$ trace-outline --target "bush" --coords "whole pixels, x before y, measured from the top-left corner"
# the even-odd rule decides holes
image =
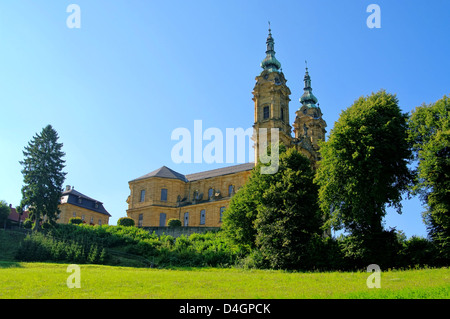
[[[132,218],[126,217],[120,217],[117,223],[118,226],[127,226],[125,227],[135,226],[135,222]]]
[[[403,242],[402,253],[401,251],[402,261],[402,266],[418,266],[422,267],[426,265],[427,266],[436,266],[436,259],[435,257],[437,253],[436,248],[432,241],[421,237],[413,236],[411,238]]]
[[[69,224],[78,225],[82,224],[83,222],[81,218],[79,217],[73,217],[69,219]]]
[[[26,229],[31,229],[33,225],[33,223],[31,219],[27,218],[28,219],[25,219],[23,223],[23,227]]]
[[[173,228],[177,227],[181,227],[182,225],[182,224],[181,220],[174,218],[173,219],[169,219],[168,224],[168,226]]]
[[[88,240],[80,241],[81,242],[57,239],[48,234],[39,233],[28,234],[21,244],[16,254],[16,259],[23,261],[58,261],[74,263],[104,263],[106,256],[106,252],[104,248],[100,248],[96,243]]]

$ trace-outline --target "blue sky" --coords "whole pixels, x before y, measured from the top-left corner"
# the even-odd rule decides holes
[[[69,1],[20,0],[0,2],[0,103],[1,115],[0,136],[0,198],[16,206],[21,198],[22,175],[19,160],[23,159],[22,150],[31,138],[49,123],[56,129],[64,146],[67,176],[65,184],[74,185],[77,190],[102,202],[111,214],[110,225],[126,214],[129,181],[165,165],[183,174],[222,167],[231,164],[173,163],[170,150],[177,142],[170,139],[173,129],[183,127],[193,130],[194,120],[202,120],[203,128],[248,128],[252,126],[254,108],[251,93],[263,59],[269,19],[278,58],[291,90],[290,122],[293,123],[302,93],[305,59],[308,63],[314,93],[317,97],[330,131],[342,110],[348,107],[359,97],[382,89],[397,94],[401,108],[407,113],[423,103],[431,103],[449,94],[450,44],[449,1],[282,1],[136,1],[73,0]],[[386,226],[403,230],[408,237],[414,235],[426,236],[426,230],[421,218],[421,202],[416,198],[404,202],[403,215],[398,215],[390,209],[386,219]],[[366,26],[367,6],[373,2],[381,8],[381,29],[371,29]],[[67,6],[73,3],[79,5],[81,12],[81,29],[71,29],[66,26]]]

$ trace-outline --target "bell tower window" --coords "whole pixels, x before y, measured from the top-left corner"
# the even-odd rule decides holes
[[[263,111],[263,118],[264,120],[269,118],[270,113],[270,109],[269,106],[264,106]]]

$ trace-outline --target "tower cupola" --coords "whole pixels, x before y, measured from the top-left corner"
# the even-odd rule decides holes
[[[272,36],[270,26],[270,21],[269,23],[269,33],[266,42],[267,47],[265,59],[261,62],[261,67],[265,70],[269,71],[270,72],[278,72],[281,68],[281,63],[276,59],[275,55],[274,44],[274,40]]]
[[[311,81],[308,70],[308,68],[306,65],[306,70],[304,78],[304,82],[305,84],[304,88],[304,92],[300,99],[300,103],[304,106],[308,107],[309,108],[313,108],[311,107],[317,108],[316,104],[318,103],[318,99],[314,96],[312,92]]]

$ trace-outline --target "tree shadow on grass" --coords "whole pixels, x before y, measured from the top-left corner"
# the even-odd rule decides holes
[[[0,261],[0,268],[21,268],[23,267],[20,262],[12,261]]]

